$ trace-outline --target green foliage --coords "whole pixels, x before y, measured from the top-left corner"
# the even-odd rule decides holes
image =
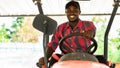
[[[12,38],[13,37],[14,37],[16,32],[17,32],[18,29],[20,29],[22,22],[23,24],[24,18],[25,17],[17,17],[15,21],[13,21],[13,25],[12,23],[11,28],[9,28],[5,27],[5,24],[2,25],[0,29],[0,42],[10,42]]]
[[[5,27],[5,24],[3,24],[0,29],[0,42],[9,42],[10,40],[9,41],[10,37],[10,34],[9,29],[8,31]]]
[[[102,54],[103,56],[104,49],[103,51],[104,45],[104,36],[106,28],[106,25],[107,21],[106,23],[107,19],[106,18],[102,18],[98,17],[97,19],[97,17],[93,17],[92,19],[93,23],[94,21],[97,28],[96,37],[95,37],[98,43],[98,48],[96,52],[96,54]],[[120,41],[119,43],[120,39],[120,36],[119,38],[120,34],[120,29],[117,31],[119,35],[117,36],[119,37],[113,38],[109,38],[108,41],[108,59],[113,62],[120,62]]]
[[[119,38],[120,34],[120,29],[118,29],[117,32],[118,32],[118,36],[110,39],[109,43],[110,47],[109,45],[109,51],[108,49],[109,53],[109,59],[111,59],[111,61],[115,62],[117,62],[115,61],[120,62],[120,41],[119,43],[120,39],[120,36]]]
[[[103,18],[103,19],[99,17],[98,18],[94,17],[92,19],[93,22],[97,23],[101,22],[104,23],[108,20],[105,18]]]
[[[117,45],[111,42],[112,43],[109,43],[108,49],[109,47],[108,52],[108,56],[109,60],[111,60],[113,62],[120,62],[120,50],[116,48],[118,47],[116,47]]]
[[[33,28],[31,21],[31,18],[18,17],[16,18],[17,17],[13,18],[16,19],[12,22],[12,26],[11,24],[9,28],[5,26],[5,25],[4,23],[0,29],[0,42],[23,42],[21,43],[25,42],[23,43],[28,42],[38,42],[38,36],[39,34],[37,30]]]
[[[97,26],[96,36],[95,37],[98,43],[98,48],[96,52],[96,54],[100,54],[103,55],[103,49],[104,45],[103,47],[104,43],[104,39],[105,27],[106,18],[103,18],[103,19],[99,17],[98,18],[94,17],[93,16],[92,20],[95,24],[96,28]]]
[[[11,37],[11,41],[12,43],[14,38],[18,38],[19,36],[16,34],[21,27],[22,27],[22,23],[24,22],[24,17],[17,17],[15,21],[13,21],[13,23],[11,27],[11,32],[12,32]],[[16,41],[17,41],[17,40],[16,39]]]

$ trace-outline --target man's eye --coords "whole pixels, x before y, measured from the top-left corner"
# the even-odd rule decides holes
[[[69,13],[73,12],[74,13],[78,13],[80,11],[77,9],[72,9],[74,10],[66,9],[66,12]]]

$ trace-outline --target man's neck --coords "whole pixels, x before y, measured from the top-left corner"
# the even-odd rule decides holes
[[[78,18],[78,20],[71,22],[69,22],[72,29],[74,29],[74,28],[77,24],[79,20]]]

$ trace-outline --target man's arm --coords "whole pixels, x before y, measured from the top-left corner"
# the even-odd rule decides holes
[[[49,59],[52,55],[54,51],[53,50],[51,47],[47,47],[46,50],[47,61],[49,61]],[[37,64],[41,65],[44,65],[45,64],[44,59],[44,57],[42,57],[39,59],[39,63]]]
[[[93,31],[84,31],[83,34],[84,37],[89,39],[94,37],[94,35]]]
[[[52,55],[54,51],[51,47],[47,47],[46,51],[47,59],[48,61],[49,59]]]

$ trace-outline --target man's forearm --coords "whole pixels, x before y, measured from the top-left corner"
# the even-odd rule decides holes
[[[47,57],[47,60],[49,60],[49,59],[52,55],[54,51],[53,51],[51,47],[47,47],[46,53]]]

